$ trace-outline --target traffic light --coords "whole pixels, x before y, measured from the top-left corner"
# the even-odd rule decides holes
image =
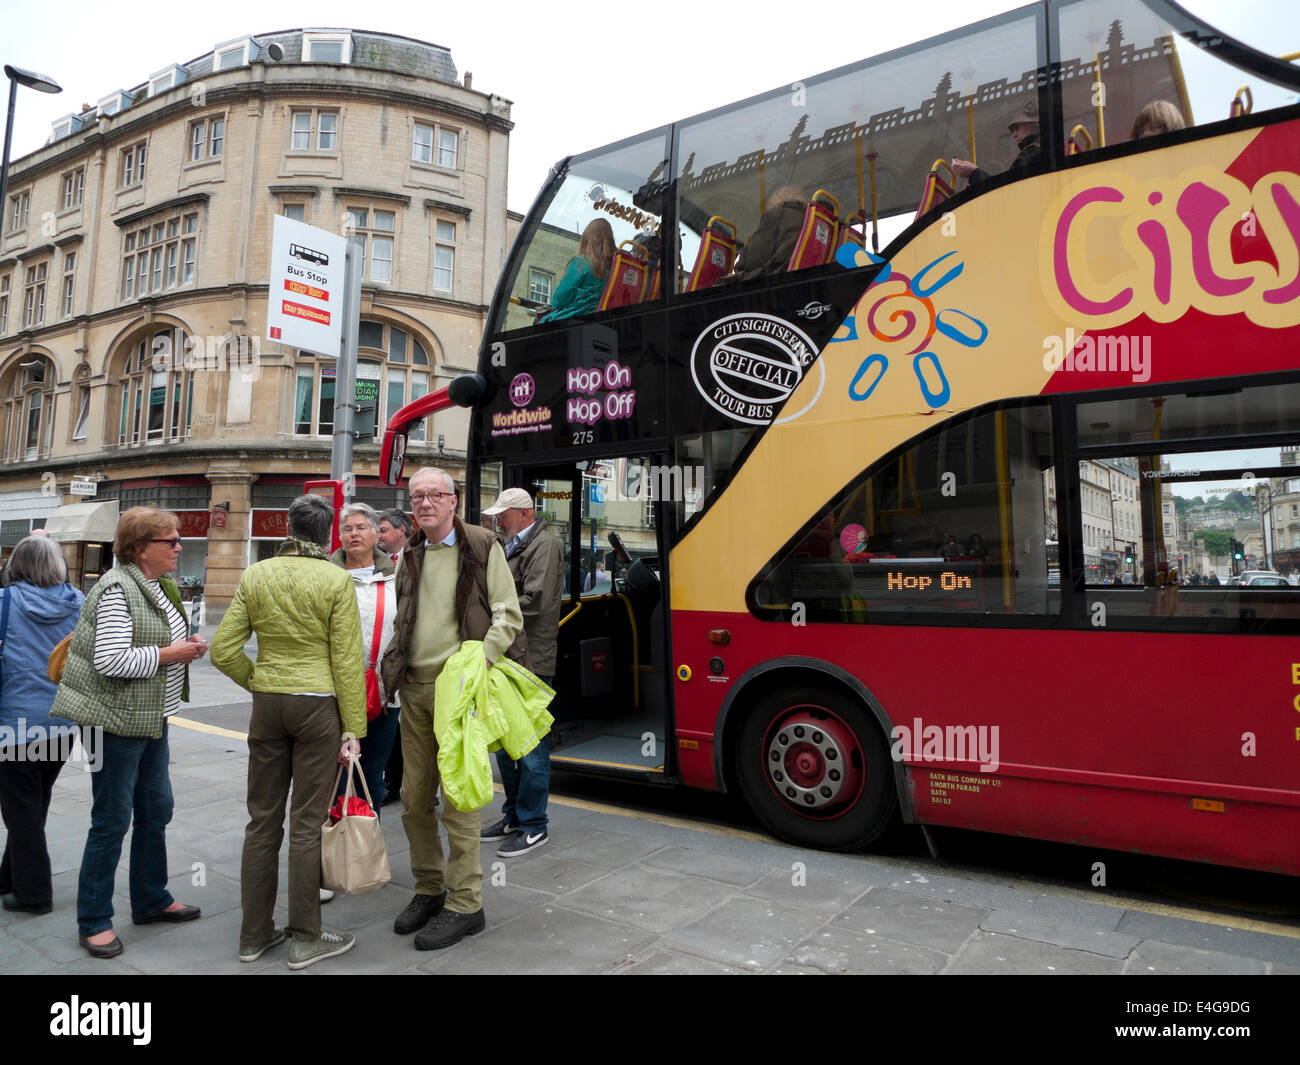
[[[1132,565],[1135,560],[1135,545],[1131,544],[1128,544],[1125,549],[1124,562],[1125,565]]]
[[[1244,556],[1244,546],[1241,541],[1232,538],[1231,544],[1234,560],[1239,561],[1243,560]]]

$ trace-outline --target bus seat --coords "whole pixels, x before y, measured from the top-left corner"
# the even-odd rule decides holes
[[[1230,106],[1230,117],[1234,118],[1251,113],[1253,106],[1253,95],[1249,86],[1242,86],[1235,94]]]
[[[824,264],[830,260],[837,245],[836,240],[838,225],[838,202],[834,196],[820,188],[812,197],[806,208],[804,224],[787,268],[791,272]]]
[[[660,266],[656,264],[653,269],[651,275],[651,279],[648,288],[648,294],[647,298],[652,301],[659,299],[660,294],[661,272]]]
[[[647,280],[647,251],[643,246],[630,241],[624,241],[615,254],[597,310],[602,311],[631,305],[643,301]]]
[[[720,216],[712,216],[706,225],[695,264],[684,291],[691,292],[709,288],[721,277],[730,274],[735,257],[737,232],[734,224]]]
[[[840,235],[837,247],[842,247],[847,244],[851,244],[862,250],[866,250],[866,219],[864,215],[858,214],[845,219],[840,226]],[[860,223],[861,229],[853,228]]]
[[[941,158],[935,161],[925,179],[916,218],[919,219],[954,195],[955,177],[948,163]],[[940,167],[948,173],[947,181],[939,173]]]
[[[1066,156],[1076,155],[1092,149],[1093,143],[1090,133],[1082,124],[1078,124],[1072,129],[1066,144]]]

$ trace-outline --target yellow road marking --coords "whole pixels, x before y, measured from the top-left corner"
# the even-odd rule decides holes
[[[191,730],[239,740],[247,742],[247,733],[228,729],[213,725],[174,716],[168,719],[171,725]]]
[[[1300,939],[1300,927],[1237,916],[1201,912],[1173,905],[1115,896],[1109,897],[1080,889],[1030,880],[1022,879],[1015,885],[1019,888],[1031,885],[1053,894],[1111,907],[1231,928]],[[680,818],[627,809],[609,804],[552,795],[549,801],[569,808],[630,818],[663,826],[687,829],[712,835],[767,843],[778,842],[771,836],[730,827],[702,823]],[[196,731],[247,741],[246,733],[173,716],[169,719],[172,724]],[[932,867],[932,871],[953,875],[953,870]],[[494,781],[493,792],[503,792],[502,784]],[[885,859],[867,855],[881,865]]]

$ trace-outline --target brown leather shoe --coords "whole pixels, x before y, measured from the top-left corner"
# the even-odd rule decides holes
[[[115,936],[108,944],[92,944],[86,935],[78,935],[80,945],[86,949],[91,956],[99,958],[112,958],[122,953],[124,949],[122,942]]]

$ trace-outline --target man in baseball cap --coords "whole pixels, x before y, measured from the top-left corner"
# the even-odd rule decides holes
[[[527,642],[529,668],[545,683],[553,686],[556,663],[556,650],[563,586],[563,548],[560,540],[550,528],[546,518],[535,514],[533,498],[522,488],[507,488],[483,514],[495,518],[503,536],[507,563],[514,579]],[[503,840],[497,856],[514,858],[548,842],[549,740],[544,736],[532,751],[516,763],[502,749],[496,753],[505,795],[502,819],[480,832],[483,841]]]

